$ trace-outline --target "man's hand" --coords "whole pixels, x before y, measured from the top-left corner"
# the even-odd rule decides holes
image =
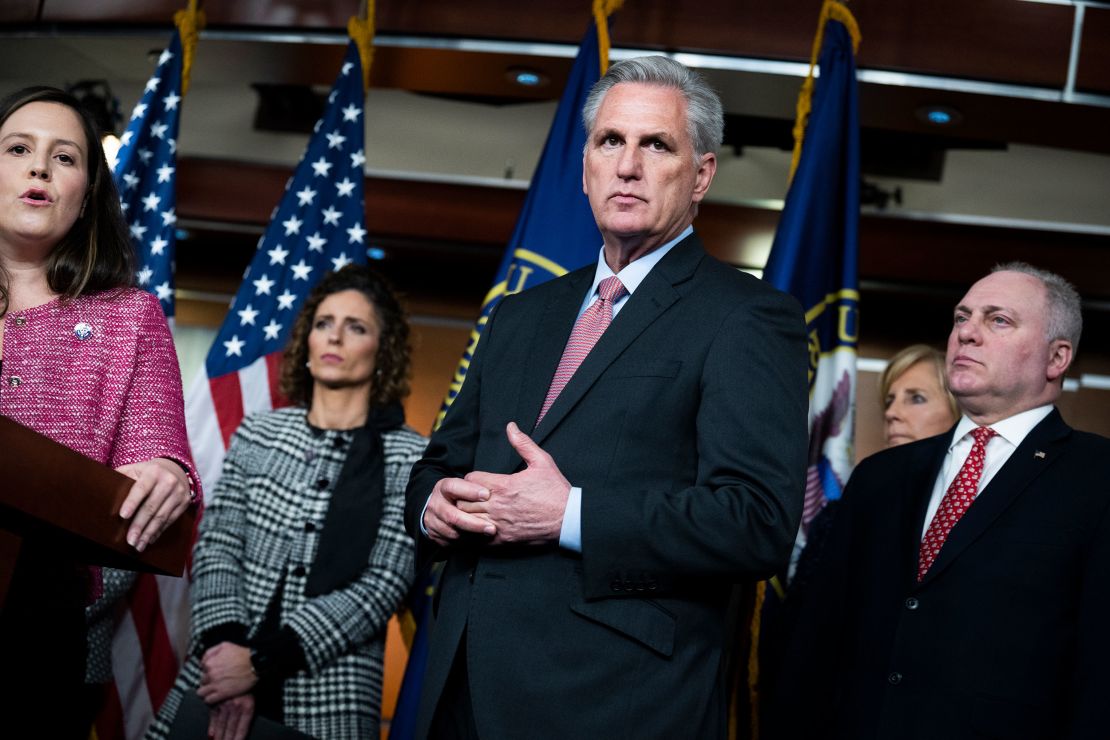
[[[525,462],[525,469],[512,475],[504,475],[475,471],[465,476],[465,481],[489,492],[488,498],[475,501],[459,501],[458,508],[471,515],[482,515],[496,526],[492,544],[541,544],[558,540],[571,485],[559,470],[551,456],[537,445],[511,421],[506,428],[508,440]]]
[[[485,502],[490,496],[490,491],[483,486],[460,478],[444,478],[437,482],[428,501],[423,517],[423,524],[429,538],[439,546],[447,546],[459,538],[461,534],[467,532],[491,536],[496,535],[496,528],[488,517],[474,513],[468,513],[462,508],[464,504]]]

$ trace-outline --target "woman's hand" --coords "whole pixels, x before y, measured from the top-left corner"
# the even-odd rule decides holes
[[[251,694],[245,694],[227,700],[211,708],[208,732],[208,737],[217,740],[245,740],[256,708],[254,698]]]
[[[127,542],[141,552],[159,537],[162,532],[184,512],[190,503],[190,486],[188,477],[183,469],[174,461],[163,458],[155,458],[143,462],[124,465],[116,470],[136,480],[121,507],[120,516],[125,519],[133,519],[127,535]]]
[[[221,642],[205,652],[201,659],[201,680],[197,694],[210,706],[245,694],[253,689],[258,680],[251,663],[249,648],[228,642]]]

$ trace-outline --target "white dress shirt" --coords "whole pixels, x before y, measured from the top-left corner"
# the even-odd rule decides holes
[[[989,425],[997,434],[988,441],[985,452],[985,460],[976,495],[985,488],[1033,428],[1043,420],[1054,408],[1050,404],[1027,410]],[[974,441],[971,433],[978,425],[965,415],[960,420],[955,430],[939,475],[934,485],[921,534],[923,539],[946,491],[959,472],[970,452]]]

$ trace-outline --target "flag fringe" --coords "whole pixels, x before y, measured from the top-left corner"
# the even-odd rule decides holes
[[[760,581],[756,586],[755,598],[751,616],[749,653],[747,665],[747,674],[749,701],[750,740],[759,740],[760,731],[759,704],[759,653],[758,653],[762,611],[766,593],[767,581]]]
[[[799,162],[805,133],[811,108],[814,85],[814,71],[823,42],[823,36],[826,23],[830,20],[836,20],[844,25],[852,39],[853,53],[857,53],[861,38],[858,23],[847,7],[836,0],[825,0],[819,16],[818,25],[812,48],[809,69],[797,101],[795,125],[793,129],[794,147],[788,179],[788,184],[792,180]]]

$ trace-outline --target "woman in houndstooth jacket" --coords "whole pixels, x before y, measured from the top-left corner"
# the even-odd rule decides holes
[[[254,716],[262,716],[321,739],[378,737],[385,626],[413,580],[413,544],[402,528],[404,492],[411,466],[421,456],[426,440],[405,425],[399,401],[408,393],[408,326],[400,304],[381,278],[366,267],[352,265],[324,277],[308,298],[296,322],[283,360],[282,390],[297,406],[246,418],[233,437],[223,471],[203,518],[194,561],[192,653],[147,737],[160,738],[169,732],[182,701],[204,700],[209,706],[209,734],[217,738],[243,738]]]

